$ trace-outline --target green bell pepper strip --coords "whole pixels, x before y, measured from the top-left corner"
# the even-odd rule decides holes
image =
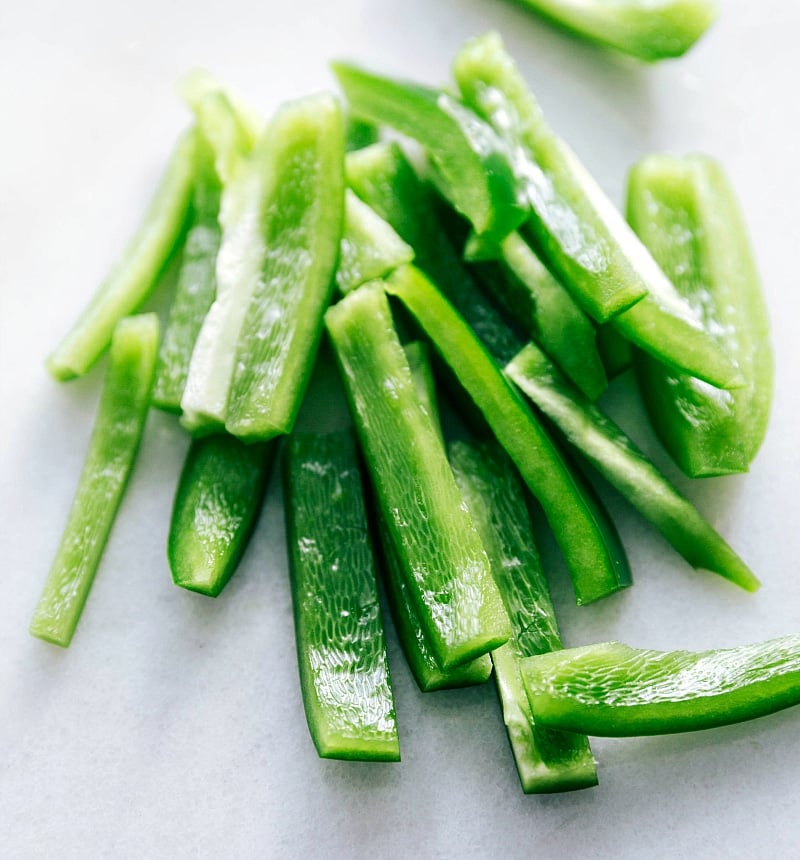
[[[487,682],[492,670],[492,661],[488,653],[445,671],[439,667],[427,639],[405,582],[402,565],[395,550],[385,521],[378,516],[380,542],[383,552],[384,584],[397,635],[409,666],[422,692],[468,686]],[[436,430],[443,444],[433,373],[429,361],[427,343],[415,341],[403,346],[411,372],[414,389],[421,405],[432,419]]]
[[[204,319],[214,299],[216,292],[215,268],[220,242],[220,230],[218,221],[221,187],[213,162],[214,154],[202,135],[198,135],[198,162],[192,197],[191,214],[175,292],[159,351],[152,397],[154,406],[169,412],[179,413],[193,348]]]
[[[607,0],[521,0],[527,7],[558,26],[583,39],[611,48],[647,62],[652,62],[682,56],[701,38],[717,17],[716,5],[710,0],[619,0],[611,3]]]
[[[411,262],[414,256],[414,250],[400,238],[390,225],[348,188],[345,192],[345,206],[344,225],[336,274],[336,284],[340,292],[346,293],[368,281],[383,277],[399,266]]]
[[[321,758],[396,761],[401,758],[384,630],[381,615],[375,569],[355,443],[349,431],[326,435],[298,434],[289,439],[285,456],[286,522],[297,651],[303,701],[310,733]]]
[[[348,115],[345,122],[345,146],[346,152],[356,151],[370,146],[378,142],[379,138],[379,133],[378,129],[374,124]]]
[[[291,430],[308,378],[321,331],[322,314],[330,299],[343,217],[343,125],[338,103],[326,94],[284,105],[262,134],[245,169],[239,171],[224,193],[220,218],[223,234],[217,265],[217,296],[204,322],[193,353],[183,401],[184,423],[193,432],[223,426],[233,435],[250,440],[263,440]]]
[[[631,581],[628,563],[617,533],[607,514],[568,465],[519,393],[514,389],[466,323],[426,277],[411,265],[395,270],[387,283],[388,291],[399,298],[415,318],[468,396],[483,415],[497,439],[512,459],[528,487],[540,502],[567,563],[578,604],[584,604],[599,599],[629,585]]]
[[[663,362],[697,376],[724,389],[743,384],[739,370],[706,330],[688,303],[683,300],[647,250],[570,149],[546,124],[540,109],[497,33],[490,33],[466,43],[456,58],[454,72],[465,101],[513,144],[519,176],[526,177],[531,214],[528,226],[544,261],[590,316],[600,323],[613,317],[613,325],[624,337]]]
[[[708,157],[696,155],[683,158],[654,154],[633,167],[629,179],[628,220],[684,297],[696,307],[707,329],[716,333],[723,348],[735,358],[746,384],[732,391],[717,390],[696,378],[667,369],[643,355],[636,361],[641,391],[655,429],[675,461],[691,477],[747,472],[765,436],[773,391],[773,361],[766,308],[746,226],[733,191],[721,166]]]
[[[586,736],[539,728],[534,720],[521,677],[519,663],[522,658],[562,648],[553,604],[535,544],[522,487],[510,461],[496,446],[455,442],[449,446],[449,458],[458,484],[479,531],[512,624],[512,636],[509,642],[492,652],[496,682],[509,738],[524,793],[546,793],[586,788],[597,784],[596,767]]]
[[[339,61],[331,65],[354,115],[390,127],[420,143],[429,154],[447,188],[454,207],[470,221],[477,233],[500,240],[525,220],[526,211],[519,194],[519,183],[512,170],[504,143],[491,127],[476,116],[449,94],[414,83],[390,79]]]
[[[733,648],[698,652],[679,651],[665,652],[632,648],[617,642],[592,645],[525,659],[522,665],[523,678],[536,720],[553,728],[599,736],[633,736],[667,734],[712,728],[761,717],[800,703],[800,636],[790,635],[777,639]]]
[[[414,249],[416,265],[432,279],[461,313],[490,352],[502,363],[509,361],[523,345],[523,341],[512,333],[500,314],[487,300],[459,256],[437,215],[437,203],[435,193],[421,181],[396,143],[380,143],[347,156],[346,163],[347,182],[356,194],[369,205],[396,230],[400,237]]]
[[[388,301],[378,281],[350,293],[326,313],[326,325],[334,347],[353,418],[369,470],[381,517],[385,521],[404,574],[406,583],[438,665],[445,670],[478,656],[509,639],[509,622],[477,532],[463,505],[432,418],[419,402],[406,358],[395,332]]]
[[[563,371],[591,400],[595,400],[607,389],[607,379],[597,346],[595,328],[569,294],[543,264],[518,232],[513,232],[500,245],[501,263],[507,277],[493,280],[498,300],[515,319],[522,320],[532,336]]]
[[[344,214],[344,139],[343,122],[338,102],[330,95],[306,98],[284,109],[283,127],[274,129],[278,147],[285,148],[283,157],[274,158],[261,226],[267,247],[258,280],[251,294],[235,352],[225,425],[229,433],[250,440],[267,439],[292,430],[312,369],[323,326],[323,316],[332,296]]]
[[[628,436],[570,383],[535,345],[529,343],[505,369],[505,373],[564,434],[568,440],[636,508],[693,567],[715,572],[748,591],[756,591],[761,584],[747,566],[697,510],[635,445]]]
[[[174,501],[168,541],[168,559],[174,583],[183,588],[213,597],[218,596],[235,571],[257,521],[274,456],[275,442],[267,442],[248,445],[226,434],[216,434],[193,440],[184,465]]]
[[[630,343],[626,340],[613,328],[613,324],[606,323],[597,326],[596,333],[596,343],[608,380],[614,379],[633,366],[633,350]]]
[[[189,211],[196,166],[197,136],[193,128],[181,136],[137,230],[84,311],[47,359],[47,367],[52,376],[61,381],[85,375],[110,344],[115,326],[121,319],[137,310],[150,295],[183,236]]]
[[[110,358],[96,420],[76,492],[60,544],[30,625],[31,635],[65,648],[69,646],[90,590],[138,452],[149,407],[159,336],[158,320],[154,313],[122,319],[115,328],[110,347]]]

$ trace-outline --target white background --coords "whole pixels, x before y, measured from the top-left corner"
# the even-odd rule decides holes
[[[42,361],[94,289],[137,221],[174,139],[189,117],[173,92],[175,79],[192,67],[205,65],[270,112],[281,100],[332,86],[327,59],[342,55],[428,82],[442,82],[460,41],[492,26],[500,30],[551,119],[617,202],[622,199],[626,169],[650,150],[705,150],[723,160],[747,213],[771,311],[777,366],[774,412],[768,439],[749,475],[681,485],[764,579],[762,592],[750,597],[711,575],[694,573],[620,500],[609,497],[630,553],[637,585],[600,605],[576,609],[562,568],[552,559],[554,592],[568,644],[618,638],[638,646],[700,648],[732,645],[798,631],[800,624],[798,279],[798,4],[793,0],[725,0],[721,20],[693,53],[682,61],[647,68],[575,42],[501,0],[294,0],[287,2],[148,0],[127,4],[87,0],[5,0],[0,11],[0,550],[3,584],[0,617],[0,854],[6,857],[417,857],[656,858],[800,857],[800,710],[698,735],[594,742],[602,785],[584,793],[544,798],[522,796],[492,687],[422,696],[414,686],[393,637],[390,642],[403,760],[398,766],[319,761],[307,733],[297,681],[279,482],[274,479],[256,536],[235,578],[216,602],[173,587],[164,552],[172,495],[188,440],[170,416],[151,414],[141,456],[73,645],[67,653],[28,637],[28,621],[57,544],[84,456],[102,377],[102,364],[86,379],[58,386],[45,373]],[[605,403],[662,464],[666,461],[643,422],[628,379],[622,379]],[[331,390],[323,379],[311,389],[302,422],[326,424]]]

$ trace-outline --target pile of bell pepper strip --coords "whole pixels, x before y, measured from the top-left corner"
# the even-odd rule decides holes
[[[686,731],[765,713],[800,701],[796,667],[799,638],[701,655],[642,653],[614,643],[565,652],[529,519],[535,498],[563,554],[579,605],[604,598],[632,584],[627,559],[616,529],[592,485],[597,472],[621,491],[689,563],[753,591],[760,583],[728,544],[596,403],[613,376],[634,362],[657,428],[678,463],[692,475],[747,470],[763,438],[769,410],[772,364],[764,305],[741,214],[721,168],[709,158],[648,158],[630,173],[629,227],[565,142],[553,132],[496,33],[467,42],[454,61],[458,94],[380,76],[345,63],[333,64],[351,115],[327,94],[289,102],[265,125],[208,75],[191,75],[182,88],[196,121],[181,140],[137,234],[103,286],[47,363],[59,380],[85,373],[111,341],[111,357],[94,435],[62,544],[30,627],[34,636],[68,646],[83,607],[141,438],[149,403],[176,414],[194,436],[176,493],[167,553],[175,584],[213,597],[221,593],[247,546],[282,438],[288,544],[300,675],[309,729],[321,756],[396,761],[400,752],[383,625],[378,571],[408,664],[423,691],[485,682],[493,671],[522,786],[530,794],[596,785],[596,767],[585,735]],[[356,433],[291,435],[324,329],[332,346]],[[160,349],[155,316],[131,317],[155,287],[177,246],[181,254],[178,280]],[[417,172],[398,143],[379,140],[384,125],[417,142],[427,159],[427,171]],[[439,419],[439,393],[462,420],[445,434]],[[703,420],[687,420],[688,401]]]

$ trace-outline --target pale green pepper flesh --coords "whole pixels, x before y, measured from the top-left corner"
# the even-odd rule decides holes
[[[158,345],[158,319],[153,313],[120,320],[112,337],[109,363],[97,416],[77,489],[58,550],[30,625],[30,631],[34,636],[63,647],[69,646],[90,590],[136,458],[148,412]]]

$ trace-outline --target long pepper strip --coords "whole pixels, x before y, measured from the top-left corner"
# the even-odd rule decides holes
[[[710,0],[616,0],[610,3],[606,0],[521,0],[532,10],[575,35],[591,42],[612,48],[641,60],[650,62],[682,56],[697,42],[715,20],[717,13],[716,4]]]
[[[522,222],[527,216],[519,194],[519,184],[510,164],[504,143],[492,128],[448,94],[414,83],[390,79],[345,63],[333,63],[333,69],[354,114],[376,123],[386,125],[417,141],[426,148],[448,189],[454,207],[468,219],[478,234],[485,234],[499,241]]]
[[[285,470],[287,528],[297,651],[304,705],[309,729],[320,756],[327,758],[398,761],[400,752],[384,631],[381,616],[374,563],[355,443],[349,431],[327,435],[296,435],[290,439],[286,453]]]
[[[418,612],[410,596],[401,564],[385,522],[379,517],[379,530],[384,561],[384,580],[390,608],[399,640],[408,664],[422,692],[473,685],[486,682],[492,672],[492,661],[488,653],[446,671],[441,669],[437,663],[418,616]],[[443,444],[434,379],[428,356],[427,343],[415,341],[405,345],[404,349],[409,365],[415,390],[422,406],[431,417]]]
[[[394,329],[387,298],[377,281],[349,294],[326,313],[326,325],[332,339],[352,413],[366,459],[379,508],[404,571],[405,580],[440,668],[447,669],[483,654],[507,640],[510,633],[509,622],[477,532],[464,507],[431,416],[421,406],[405,356]]]
[[[414,250],[400,238],[391,226],[351,190],[347,189],[345,193],[345,217],[338,264],[336,275],[336,284],[340,292],[346,293],[370,280],[381,278],[399,266],[411,262],[414,256]]]
[[[515,463],[528,487],[540,502],[569,568],[577,602],[584,605],[630,585],[630,570],[616,531],[605,511],[586,489],[578,477],[567,465],[562,455],[534,416],[530,408],[507,380],[466,323],[426,277],[411,265],[396,270],[388,281],[388,291],[399,298],[417,320],[466,393],[483,415],[500,443]]]
[[[218,221],[221,187],[214,165],[214,153],[202,135],[198,135],[198,162],[192,197],[190,224],[183,249],[180,272],[159,352],[153,394],[153,405],[170,412],[179,413],[193,349],[204,319],[216,295],[216,260],[220,242],[220,230]]]
[[[352,189],[398,232],[400,236],[414,249],[416,265],[432,279],[461,313],[493,356],[505,364],[524,344],[509,329],[501,315],[486,298],[464,265],[437,215],[437,204],[434,192],[421,181],[396,143],[381,143],[349,155],[346,160],[347,181]]]
[[[691,477],[747,472],[765,436],[770,410],[773,386],[773,360],[766,307],[744,219],[731,186],[721,166],[708,157],[696,155],[683,158],[655,154],[642,161],[631,170],[628,194],[628,216],[632,225],[683,296],[697,308],[706,328],[716,334],[722,347],[734,357],[746,383],[733,391],[719,390],[698,379],[669,369],[643,355],[636,360],[642,395],[656,431],[679,466]]]
[[[235,571],[257,521],[275,451],[275,442],[267,442],[248,445],[226,434],[214,434],[192,442],[181,476],[174,501],[168,541],[168,558],[173,580],[178,586],[213,597],[220,593]]]
[[[76,492],[59,547],[30,626],[33,635],[57,645],[68,648],[84,606],[138,452],[148,410],[158,345],[158,319],[153,313],[121,320],[114,331],[110,351],[110,359],[96,420]]]
[[[586,736],[549,730],[536,725],[520,674],[519,662],[522,658],[561,649],[561,642],[553,604],[535,544],[522,487],[511,463],[503,452],[492,445],[477,446],[463,442],[454,442],[449,449],[449,457],[458,484],[479,531],[512,624],[512,636],[509,642],[492,652],[495,676],[509,738],[523,789],[527,793],[544,793],[580,789],[597,785],[596,767]]]
[[[533,344],[529,344],[505,369],[506,374],[564,434],[569,442],[578,449],[607,480],[618,489],[641,514],[652,523],[669,542],[693,567],[718,573],[748,591],[756,591],[761,584],[747,566],[690,502],[679,492],[619,427],[564,378],[555,366]]]
[[[48,369],[56,379],[67,380],[85,374],[110,344],[115,325],[124,317],[136,311],[150,295],[183,234],[189,209],[196,164],[196,133],[193,128],[181,136],[137,230],[86,308],[47,360]]]
[[[490,33],[466,43],[455,60],[454,72],[465,101],[515,145],[518,175],[526,177],[531,214],[529,226],[544,260],[590,315],[599,323],[614,317],[614,327],[629,340],[658,359],[721,387],[736,387],[744,382],[738,369],[703,326],[691,307],[683,300],[630,227],[569,148],[547,125],[539,107],[497,33]]]
[[[249,297],[246,313],[235,350],[225,424],[229,433],[250,440],[267,439],[292,430],[312,369],[323,326],[323,316],[331,298],[344,217],[344,129],[339,103],[331,96],[323,95],[304,99],[284,108],[273,131],[277,155],[270,161],[260,227],[266,247],[257,282]]]
[[[630,736],[653,735],[702,730],[757,718],[800,703],[800,636],[790,635],[778,639],[726,649],[697,652],[680,651],[666,652],[638,649],[613,641],[530,658],[523,662],[523,677],[536,720],[551,727],[596,736]]]

